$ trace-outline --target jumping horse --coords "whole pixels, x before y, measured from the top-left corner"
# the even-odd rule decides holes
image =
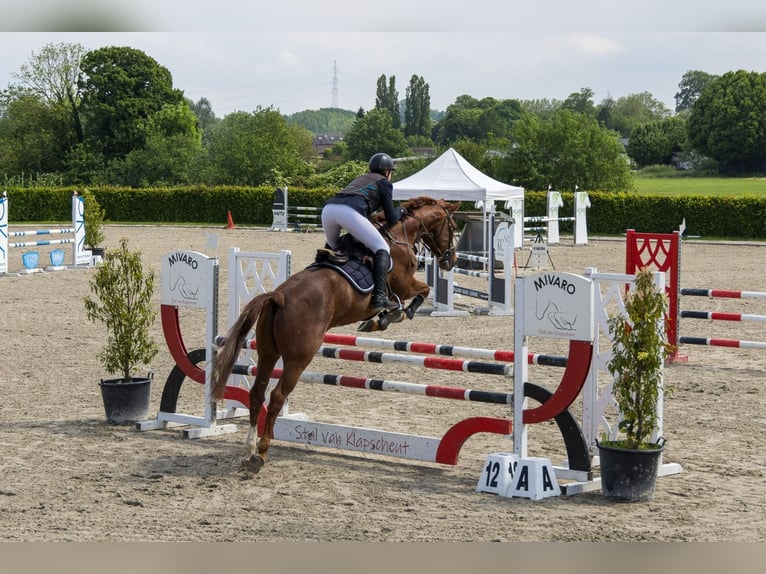
[[[383,214],[377,214],[371,219],[390,244],[392,264],[388,277],[390,290],[402,301],[413,299],[403,311],[393,311],[376,319],[371,306],[372,295],[355,290],[346,278],[330,267],[312,265],[291,276],[273,291],[257,295],[246,304],[226,335],[224,344],[218,349],[214,358],[212,395],[214,400],[222,400],[227,381],[244,342],[253,326],[257,343],[257,373],[249,394],[249,431],[245,442],[246,454],[242,464],[256,474],[264,464],[273,434],[275,421],[287,398],[321,346],[326,333],[330,328],[365,320],[360,331],[382,330],[391,322],[401,322],[405,316],[411,319],[430,291],[428,285],[414,277],[418,265],[416,245],[421,242],[436,256],[442,269],[449,270],[456,264],[457,255],[453,245],[456,226],[454,215],[460,204],[418,196],[403,204],[406,212],[399,222],[390,225],[385,223]],[[262,434],[257,438],[258,419],[265,402],[266,389],[274,367],[280,358],[284,361],[282,373],[271,393]]]

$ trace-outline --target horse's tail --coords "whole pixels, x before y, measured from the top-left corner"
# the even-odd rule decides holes
[[[223,398],[227,380],[232,373],[232,369],[238,356],[244,339],[257,320],[266,305],[274,303],[281,307],[284,306],[284,296],[277,292],[270,292],[261,294],[251,299],[245,306],[237,319],[227,333],[225,343],[216,354],[214,367],[212,375],[212,396],[215,401]]]

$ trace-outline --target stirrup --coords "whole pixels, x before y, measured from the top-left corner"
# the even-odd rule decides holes
[[[338,265],[342,265],[346,264],[350,260],[347,254],[339,253],[327,248],[321,248],[317,249],[316,258],[317,261],[323,261],[325,260],[331,263]]]

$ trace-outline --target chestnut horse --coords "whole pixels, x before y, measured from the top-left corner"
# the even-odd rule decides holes
[[[330,328],[368,319],[360,330],[382,330],[391,322],[403,321],[405,314],[410,320],[429,292],[428,285],[414,277],[417,266],[415,246],[421,241],[439,260],[439,266],[447,271],[454,266],[457,256],[453,245],[456,226],[454,215],[460,204],[420,196],[405,203],[405,215],[396,224],[386,225],[382,214],[373,215],[373,221],[390,244],[393,265],[388,277],[390,289],[402,302],[414,297],[410,305],[402,311],[389,313],[376,322],[371,305],[372,294],[359,293],[339,272],[327,267],[311,266],[291,276],[273,291],[255,296],[245,306],[229,330],[214,359],[212,397],[216,400],[222,400],[226,384],[244,341],[253,326],[257,343],[257,373],[249,394],[249,417],[250,427],[245,443],[247,456],[242,463],[257,473],[264,464],[273,434],[275,421],[287,398],[323,343],[324,336]],[[266,389],[275,365],[281,357],[283,361],[282,373],[270,396],[264,429],[256,445],[258,418],[265,400]]]

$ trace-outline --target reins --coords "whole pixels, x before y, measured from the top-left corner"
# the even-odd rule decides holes
[[[400,220],[404,241],[398,240],[392,235],[388,229],[381,227],[380,230],[384,237],[388,240],[391,245],[397,244],[414,247],[420,241],[426,245],[433,255],[435,255],[440,263],[450,261],[452,256],[452,245],[454,241],[454,232],[456,228],[453,222],[453,218],[447,209],[441,206],[445,213],[445,218],[436,235],[428,229],[421,218],[412,212],[406,212]],[[418,226],[419,235],[414,238],[412,242],[409,241],[405,219],[412,218],[417,222]],[[445,225],[448,225],[449,239],[449,245],[447,249],[443,250],[438,246],[438,236],[441,235]]]
[[[413,214],[407,214],[418,222],[421,232],[420,239],[437,259],[439,263],[450,262],[452,255],[452,250],[454,238],[454,232],[456,227],[453,223],[451,215],[447,209],[442,207],[445,212],[445,217],[437,235],[427,229],[421,218]],[[449,246],[443,250],[438,246],[438,236],[441,235],[445,225],[448,225],[449,241]]]

